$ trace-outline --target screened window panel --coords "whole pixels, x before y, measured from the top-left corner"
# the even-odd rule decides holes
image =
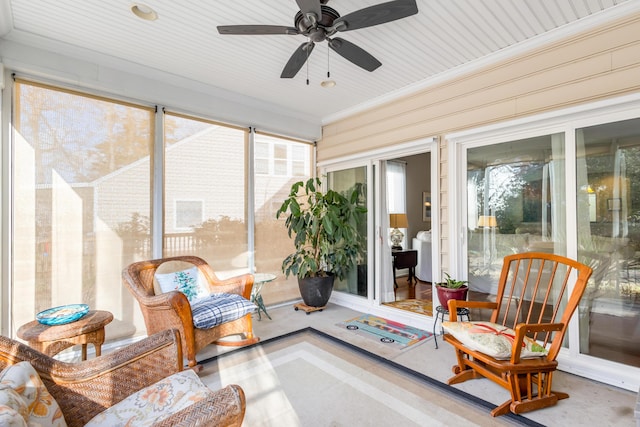
[[[288,255],[294,251],[293,241],[288,237],[284,215],[276,220],[276,212],[288,195],[292,184],[298,181],[306,181],[311,175],[311,163],[312,145],[304,143],[291,141],[257,133],[254,138],[256,147],[264,145],[271,147],[270,152],[274,153],[269,160],[275,168],[273,173],[255,180],[255,271],[261,273],[269,273],[276,274],[276,280],[268,283],[262,288],[262,296],[267,305],[285,301],[300,297],[296,277],[285,278],[281,271],[282,262]],[[297,153],[296,170],[295,177],[290,173],[292,161],[291,153]]]
[[[180,255],[195,254],[205,259],[222,278],[248,271],[248,238],[246,220],[246,130],[188,117],[165,113],[165,140],[174,142],[165,146],[165,190],[163,255],[167,257]],[[201,200],[202,214],[196,215],[193,211],[188,231],[176,225],[184,225],[183,220],[177,217],[185,212],[177,210],[177,200]]]
[[[142,323],[132,311],[133,299],[121,286],[121,271],[129,262],[150,256],[150,196],[151,190],[150,158],[153,135],[154,111],[148,108],[18,80],[15,85],[12,177],[14,186],[13,213],[13,289],[12,296],[13,330],[34,318],[36,313],[50,307],[74,303],[87,303],[91,308],[111,311],[117,320],[107,327],[107,339],[131,336]]]

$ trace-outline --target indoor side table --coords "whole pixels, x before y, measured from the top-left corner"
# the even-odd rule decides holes
[[[261,310],[271,321],[272,319],[268,314],[265,307],[261,293],[263,285],[276,279],[276,275],[268,273],[255,273],[254,276],[254,285],[252,291],[251,297],[251,301],[255,303],[258,308],[257,312],[258,316],[258,320],[261,320]]]
[[[87,344],[90,343],[94,345],[96,357],[101,356],[101,347],[105,340],[105,326],[113,320],[113,314],[107,311],[97,310],[91,310],[81,318],[75,321],[61,325],[44,325],[35,320],[21,326],[16,333],[18,337],[28,342],[29,346],[49,356],[53,356],[66,349],[75,345],[82,345],[82,360],[87,360]]]
[[[436,307],[436,313],[433,326],[433,331],[435,346],[436,349],[438,349],[437,336],[435,332],[439,316],[441,320],[441,325],[444,320],[444,316],[449,314],[449,310],[445,307],[440,305]],[[457,316],[465,316],[467,319],[467,321],[470,321],[470,310],[464,307],[456,308]],[[442,334],[444,334],[444,329],[442,329]]]
[[[394,284],[394,288],[399,288],[396,279],[396,269],[409,269],[409,274],[408,279],[410,287],[414,285],[415,275],[415,268],[417,265],[417,250],[392,250]]]

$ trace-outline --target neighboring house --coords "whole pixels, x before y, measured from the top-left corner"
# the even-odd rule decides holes
[[[238,175],[244,168],[244,142],[235,129],[218,126],[212,126],[204,130],[167,147],[165,154],[165,230],[166,234],[189,232],[206,220],[227,216],[236,220],[244,221],[245,215],[244,189],[245,185],[243,174]],[[139,194],[125,194],[128,203],[124,205],[119,202],[123,197],[120,190],[127,187],[126,183],[148,180],[151,161],[147,156],[92,183],[95,190],[95,208],[97,217],[114,229],[120,224],[130,221],[133,213],[147,215],[150,210],[149,190],[130,186],[133,190],[137,190]],[[190,211],[180,211],[180,202],[196,202]],[[187,163],[194,171],[180,168]],[[189,218],[180,217],[181,212]],[[137,202],[138,206],[132,206]]]

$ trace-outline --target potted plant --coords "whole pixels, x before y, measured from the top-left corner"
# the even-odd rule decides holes
[[[445,272],[445,282],[437,283],[436,286],[437,294],[441,305],[448,310],[448,301],[451,299],[462,300],[466,300],[468,289],[467,281],[463,281],[451,278],[449,274]]]
[[[293,184],[290,193],[276,213],[277,218],[284,214],[289,237],[294,237],[295,251],[283,259],[282,270],[286,276],[297,275],[301,295],[305,304],[310,307],[324,307],[329,300],[335,279],[344,279],[350,271],[355,271],[359,254],[363,239],[357,228],[363,219],[367,209],[360,205],[361,185],[356,185],[344,194],[331,190],[321,192],[321,179],[312,177],[305,183],[301,181]]]

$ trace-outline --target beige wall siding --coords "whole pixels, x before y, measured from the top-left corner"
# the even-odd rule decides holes
[[[367,149],[382,147],[406,141],[455,131],[549,110],[640,90],[640,13],[606,26],[536,50],[444,83],[439,84],[412,95],[376,108],[324,126],[322,139],[318,145],[318,160],[322,161]]]
[[[317,145],[317,158],[321,161],[427,137],[440,136],[445,134],[602,99],[640,91],[640,14],[635,14],[601,27],[546,46],[425,89],[417,93],[324,126],[322,139]],[[440,140],[440,229],[443,253],[442,266],[448,266],[448,200],[446,192],[447,151],[446,141]]]

